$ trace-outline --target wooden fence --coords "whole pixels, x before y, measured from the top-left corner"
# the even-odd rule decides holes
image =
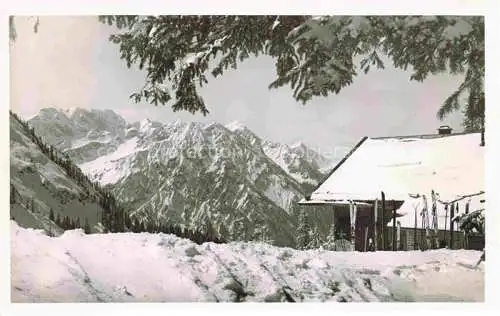
[[[436,246],[436,237],[433,231],[430,234],[429,241],[427,241],[425,229],[401,228],[400,231],[400,242],[396,245],[396,249],[404,251],[409,250],[424,250],[442,248],[450,248],[451,235],[450,231],[440,230],[439,229],[437,237],[438,243]],[[485,236],[481,234],[470,235],[466,237],[463,231],[455,231],[453,234],[453,241],[451,244],[452,249],[462,249],[483,250],[485,243]],[[392,227],[387,229],[386,233],[389,240],[392,240],[393,229]],[[387,250],[392,250],[392,244],[390,244]]]

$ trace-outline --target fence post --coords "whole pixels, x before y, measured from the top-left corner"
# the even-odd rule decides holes
[[[364,252],[368,251],[367,250],[368,238],[368,230],[369,226],[368,225],[365,227],[364,246]]]
[[[424,195],[426,194],[422,195],[423,201],[423,224],[425,227],[425,236],[426,250],[431,249],[430,230],[428,203],[426,195]]]
[[[417,237],[417,233],[418,219],[417,208],[418,207],[414,206],[414,229],[413,236],[414,240],[413,245],[413,250],[417,250],[418,246]]]
[[[444,236],[443,238],[446,244],[447,237],[447,231],[448,215],[448,204],[446,203],[444,207],[445,207],[445,221],[444,226],[445,224],[444,229]],[[446,246],[448,245],[444,245]]]
[[[396,222],[396,209],[394,205],[394,201],[393,203],[391,203],[393,210],[393,215],[392,213],[393,221],[392,239],[392,250],[395,251],[397,250],[396,239],[396,229],[397,231]]]
[[[401,226],[400,221],[397,221],[397,225],[396,240],[396,250],[398,250],[398,252],[401,248]]]
[[[382,233],[382,250],[385,250],[386,248],[386,238],[385,234],[386,230],[385,228],[386,223],[385,222],[385,195],[383,191],[381,193],[382,208],[381,206],[382,218],[382,227],[381,225]]]
[[[335,251],[337,250],[336,247],[336,239],[335,234],[337,233],[336,231],[335,214],[335,208],[334,204],[331,204],[331,209],[332,221],[331,228],[333,236],[333,246]]]
[[[450,249],[453,249],[454,245],[454,220],[453,222],[454,217],[455,205],[454,203],[451,204],[450,215],[450,239],[449,246],[450,244]]]
[[[350,201],[350,224],[351,228],[350,235],[350,239],[351,243],[352,251],[355,251],[356,237],[356,227],[357,205],[352,201]]]
[[[378,231],[377,233],[378,227],[378,199],[375,199],[374,208],[374,247],[375,251],[378,250]]]
[[[435,241],[435,245],[436,249],[439,249],[439,234],[438,219],[437,206],[436,199],[436,195],[434,191],[432,189],[432,209],[433,223],[434,235]]]

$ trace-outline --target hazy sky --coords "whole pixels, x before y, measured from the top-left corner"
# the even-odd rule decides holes
[[[305,106],[293,100],[291,90],[286,87],[276,90],[268,90],[267,86],[273,80],[275,73],[273,60],[266,57],[251,59],[217,79],[212,78],[201,92],[211,113],[206,117],[181,112],[173,113],[169,107],[134,103],[127,97],[143,84],[144,74],[134,69],[127,69],[125,63],[119,59],[118,46],[109,42],[110,27],[99,23],[96,17],[41,17],[38,34],[33,33],[33,18],[18,18],[16,23],[18,38],[11,46],[11,109],[23,116],[34,115],[40,108],[47,107],[67,108],[74,107],[113,109],[129,121],[136,121],[147,117],[164,122],[178,120],[228,123],[236,120],[241,121],[260,136],[267,139],[287,143],[302,141],[325,152],[336,145],[348,145],[357,141],[363,136],[383,136],[434,133],[439,125],[447,124],[461,131],[461,113],[456,113],[442,122],[436,118],[436,112],[446,97],[457,88],[461,78],[444,75],[431,77],[423,83],[409,82],[410,73],[395,69],[387,62],[385,70],[376,70],[356,78],[353,84],[340,92],[327,98],[316,98]]]

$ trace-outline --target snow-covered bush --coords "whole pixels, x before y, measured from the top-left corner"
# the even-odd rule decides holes
[[[460,230],[464,231],[467,234],[476,233],[480,234],[484,234],[485,222],[484,209],[480,209],[467,214],[462,214],[453,219],[458,223]]]

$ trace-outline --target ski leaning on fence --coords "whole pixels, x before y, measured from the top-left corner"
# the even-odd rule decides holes
[[[350,237],[352,250],[355,250],[355,234],[357,209],[357,205],[352,201],[350,201],[350,223],[351,228]]]
[[[425,229],[426,244],[426,248],[429,249],[430,247],[430,240],[429,221],[429,216],[426,195],[422,195],[422,199],[423,207],[421,212],[422,220],[422,229]]]
[[[438,231],[439,233],[438,220],[437,210],[436,199],[436,195],[433,189],[431,193],[432,205],[432,213],[431,211],[433,222],[434,235],[435,241],[435,245],[436,249],[439,248],[439,238]]]

